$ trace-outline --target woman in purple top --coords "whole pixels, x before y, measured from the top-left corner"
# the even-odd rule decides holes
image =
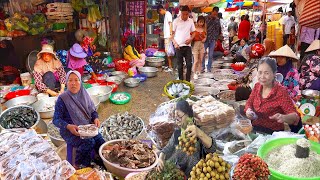
[[[100,122],[98,118],[98,114],[92,101],[90,97],[84,88],[81,83],[81,76],[79,72],[70,70],[67,74],[67,91],[60,95],[57,100],[53,119],[53,124],[60,129],[60,133],[63,139],[69,144],[76,148],[75,167],[77,168],[82,167],[86,167],[90,166],[92,160],[90,155],[93,149],[98,153],[100,146],[105,142],[100,133],[96,136],[92,138],[86,139],[81,139],[78,130],[78,126],[81,125],[94,124],[98,127],[100,126]]]

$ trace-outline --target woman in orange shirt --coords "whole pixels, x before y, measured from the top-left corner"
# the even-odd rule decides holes
[[[198,79],[198,75],[200,74],[202,66],[202,60],[204,56],[205,49],[204,48],[204,43],[206,39],[206,28],[205,19],[203,16],[199,16],[197,22],[195,34],[193,47],[192,48],[192,53],[194,57],[193,69],[194,75],[194,79]]]

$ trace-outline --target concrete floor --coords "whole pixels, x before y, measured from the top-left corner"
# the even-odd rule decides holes
[[[101,103],[98,110],[99,118],[101,122],[105,121],[108,117],[114,114],[121,113],[128,111],[128,112],[141,118],[144,120],[145,125],[148,125],[150,115],[156,110],[157,106],[163,102],[168,101],[169,97],[163,96],[163,87],[170,81],[175,79],[174,73],[158,72],[157,76],[152,78],[148,78],[145,82],[140,83],[139,87],[132,88],[126,87],[123,82],[119,86],[117,92],[127,92],[131,94],[132,98],[130,102],[124,105],[115,105],[108,101]],[[146,137],[146,133],[143,133],[141,138]]]

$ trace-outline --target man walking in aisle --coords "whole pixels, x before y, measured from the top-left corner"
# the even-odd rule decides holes
[[[179,79],[182,80],[184,79],[183,68],[183,62],[185,58],[187,68],[186,79],[188,81],[190,81],[192,65],[192,54],[191,43],[195,35],[193,32],[195,31],[195,26],[193,20],[189,18],[189,10],[188,6],[183,6],[181,9],[181,16],[175,19],[173,23],[172,40],[173,41],[176,52],[178,69]]]
[[[172,69],[172,57],[174,56],[174,52],[172,55],[172,52],[168,52],[169,46],[171,45],[171,41],[170,38],[172,34],[172,14],[168,11],[164,9],[162,5],[159,5],[157,8],[157,12],[162,15],[164,15],[164,22],[163,33],[165,41],[165,50],[167,54],[168,62],[168,68],[164,70],[171,73]]]
[[[207,72],[211,72],[212,66],[213,54],[216,42],[216,41],[221,33],[221,27],[220,20],[218,17],[219,9],[218,7],[214,7],[212,12],[211,15],[206,17],[207,29],[207,38],[204,45],[205,51],[206,53],[207,49],[208,48],[209,48],[209,52],[207,68]],[[204,56],[202,63],[202,70],[204,73],[205,69],[205,58]]]
[[[281,23],[283,26],[283,45],[285,45],[289,42],[287,42],[290,34],[291,32],[291,27],[293,27],[295,23],[295,20],[293,16],[292,15],[292,10],[291,8],[287,8],[289,9],[286,11],[288,11],[286,16],[283,17],[285,18],[283,18]]]

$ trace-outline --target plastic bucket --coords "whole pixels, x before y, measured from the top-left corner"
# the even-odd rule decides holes
[[[30,86],[32,82],[32,77],[30,73],[28,72],[20,74],[21,81],[23,86]]]

